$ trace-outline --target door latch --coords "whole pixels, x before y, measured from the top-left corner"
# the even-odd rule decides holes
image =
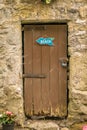
[[[68,63],[68,58],[64,57],[66,58],[61,58],[59,59],[62,67],[66,68]]]

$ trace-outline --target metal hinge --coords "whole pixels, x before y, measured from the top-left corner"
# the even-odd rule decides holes
[[[23,78],[46,78],[47,76],[43,74],[23,74]]]

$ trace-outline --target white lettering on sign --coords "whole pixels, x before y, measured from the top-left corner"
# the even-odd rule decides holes
[[[36,42],[41,45],[46,45],[53,46],[53,42],[54,38],[50,37],[45,38],[41,37],[37,39]]]

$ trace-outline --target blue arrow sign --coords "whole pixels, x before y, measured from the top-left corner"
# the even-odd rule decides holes
[[[41,37],[37,39],[36,42],[41,45],[46,45],[53,46],[54,45],[53,42],[54,38],[49,38],[51,37],[45,38]]]

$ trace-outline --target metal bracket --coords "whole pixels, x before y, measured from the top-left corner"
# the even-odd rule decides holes
[[[23,78],[46,78],[47,76],[43,74],[23,74]]]

